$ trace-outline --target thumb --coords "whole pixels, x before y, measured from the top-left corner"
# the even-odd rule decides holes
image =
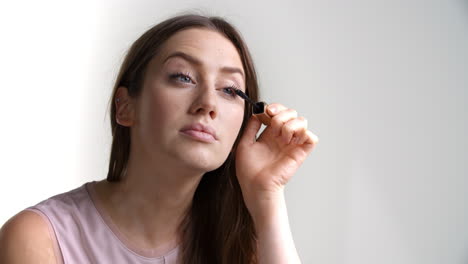
[[[244,131],[244,134],[240,140],[239,144],[245,144],[249,145],[255,143],[256,141],[256,135],[260,128],[262,123],[261,122],[256,116],[252,115],[248,122],[246,127]]]

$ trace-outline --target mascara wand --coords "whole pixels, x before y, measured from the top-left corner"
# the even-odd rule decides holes
[[[267,126],[270,125],[271,121],[271,117],[267,114],[266,109],[269,105],[264,102],[255,102],[250,99],[245,93],[238,89],[234,89],[236,94],[240,96],[240,97],[244,99],[252,105],[252,110],[253,114],[257,116],[262,123]]]

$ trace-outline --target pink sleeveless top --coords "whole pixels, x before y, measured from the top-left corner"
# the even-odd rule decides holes
[[[24,209],[34,211],[43,217],[49,225],[49,230],[54,241],[54,247],[57,263],[78,263],[82,264],[87,263],[107,263],[118,264],[123,263],[150,264],[176,264],[179,251],[179,246],[167,252],[161,252],[157,250],[137,248],[121,234],[108,215],[106,215],[96,198],[93,187],[94,182],[88,182],[75,189],[49,198],[35,205]]]

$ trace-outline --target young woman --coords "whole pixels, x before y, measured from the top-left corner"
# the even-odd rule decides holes
[[[256,138],[262,122],[252,113],[252,105],[239,96],[243,93],[256,103],[258,96],[258,86],[254,66],[247,47],[239,34],[231,25],[221,18],[195,15],[183,15],[166,20],[147,31],[132,45],[122,65],[112,93],[111,122],[113,139],[107,180],[89,182],[76,189],[52,197],[15,215],[2,227],[0,235],[0,263],[277,263],[300,263],[289,227],[284,196],[284,186],[316,145],[318,138],[308,130],[306,120],[295,111],[280,104],[269,104],[265,112],[272,118],[264,131]]]

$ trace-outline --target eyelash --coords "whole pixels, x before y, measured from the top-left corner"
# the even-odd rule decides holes
[[[192,78],[189,73],[188,73],[176,72],[178,73],[170,74],[169,78],[175,80],[180,77],[191,79],[190,80],[190,82],[194,83],[192,79]],[[228,95],[233,98],[237,96],[236,90],[240,90],[239,88],[234,85],[230,85],[221,89],[227,89],[231,91],[230,95],[229,93]]]
[[[188,77],[193,84],[192,78],[189,73],[188,73],[176,72],[178,73],[170,74],[169,78],[170,76],[170,79],[177,79],[179,77]]]
[[[228,86],[221,89],[228,89],[231,91],[231,95],[230,93],[229,95],[234,98],[235,97],[237,96],[236,90],[240,90],[238,88],[233,85],[230,86]]]

